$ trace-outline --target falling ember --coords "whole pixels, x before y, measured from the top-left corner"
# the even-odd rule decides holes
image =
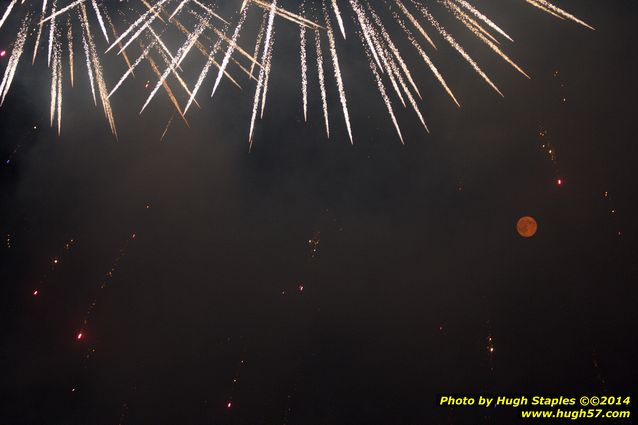
[[[0,57],[5,57],[6,55],[6,50],[1,50],[0,53]]]
[[[38,290],[34,290],[33,292],[33,296],[37,296],[39,293],[39,291]]]
[[[226,406],[228,409],[232,408],[232,402],[229,401]]]
[[[563,184],[563,180],[559,178],[558,180],[557,178],[557,182],[556,182],[558,186],[562,186]]]
[[[79,340],[83,339],[84,335],[82,332],[79,332],[76,337],[77,340]]]

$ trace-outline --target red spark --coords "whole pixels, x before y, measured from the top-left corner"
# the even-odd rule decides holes
[[[557,184],[558,186],[562,186],[563,182],[563,180],[559,178],[558,180],[557,178]]]
[[[304,287],[303,285],[299,285],[298,288],[299,292],[303,292],[304,291]]]
[[[5,57],[6,55],[6,50],[2,50],[1,52],[0,50],[0,57]]]
[[[227,407],[228,409],[232,408],[232,403],[230,400],[227,404]]]
[[[84,336],[82,332],[79,332],[77,335],[76,339],[79,340],[81,340],[83,337]]]
[[[33,292],[33,296],[37,296],[39,293],[39,291],[38,290],[34,290]]]

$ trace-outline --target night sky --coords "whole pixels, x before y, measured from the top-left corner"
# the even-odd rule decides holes
[[[310,80],[309,123],[302,122],[297,27],[279,20],[266,112],[257,123],[252,151],[247,143],[254,85],[243,78],[243,91],[224,81],[211,103],[212,76],[189,116],[189,129],[177,117],[163,140],[159,139],[173,111],[163,92],[140,117],[147,81],[157,81],[147,65],[112,99],[120,137],[112,136],[99,108],[93,108],[85,70],[78,72],[75,88],[67,87],[61,137],[48,126],[48,82],[45,62],[24,63],[0,112],[0,424],[320,424],[519,424],[518,412],[437,407],[436,395],[453,394],[625,395],[636,389],[638,267],[636,97],[636,57],[638,5],[628,0],[565,0],[557,3],[594,26],[595,31],[552,17],[522,2],[484,1],[481,7],[516,40],[503,48],[533,77],[528,81],[474,39],[458,37],[505,94],[500,98],[444,43],[434,57],[463,107],[458,109],[401,37],[401,45],[424,99],[420,104],[431,132],[426,134],[411,110],[394,103],[406,143],[402,146],[388,117],[356,36],[338,44],[352,121],[354,145],[349,143],[333,79],[329,85],[331,137],[326,139],[315,73]],[[517,235],[516,221],[530,215],[538,222],[538,233],[529,239]],[[110,86],[121,76],[120,64],[104,69]],[[16,34],[2,28],[0,43],[8,48]]]

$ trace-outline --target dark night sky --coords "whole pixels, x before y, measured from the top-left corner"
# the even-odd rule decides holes
[[[247,84],[243,93],[225,82],[211,103],[201,95],[202,109],[190,112],[190,129],[176,120],[163,141],[158,141],[171,112],[164,95],[139,117],[147,68],[113,100],[120,137],[113,139],[99,109],[92,108],[84,75],[66,95],[61,138],[49,127],[45,68],[24,66],[0,114],[0,231],[11,238],[11,248],[3,242],[0,260],[0,424],[437,424],[518,423],[514,414],[435,407],[437,393],[627,394],[637,383],[636,305],[638,274],[635,110],[638,85],[635,79],[638,5],[627,0],[564,0],[559,4],[594,25],[596,32],[558,20],[520,2],[488,1],[483,8],[517,40],[506,49],[533,77],[527,81],[471,39],[460,39],[505,93],[505,99],[496,95],[446,46],[434,56],[464,107],[458,111],[405,44],[401,46],[424,94],[423,110],[432,134],[425,134],[410,110],[397,111],[407,145],[399,144],[354,37],[339,45],[356,143],[349,145],[333,82],[329,85],[332,139],[325,138],[315,75],[311,77],[309,124],[302,121],[295,28],[280,22],[266,115],[258,124],[252,153],[246,143],[254,87]],[[538,235],[527,240],[516,235],[515,221],[525,214],[537,218]],[[540,146],[542,128],[558,155],[554,164]],[[318,254],[313,257],[308,239],[319,237]],[[81,324],[93,299],[97,301],[87,325]],[[123,248],[112,279],[105,277]],[[70,238],[77,241],[67,253],[63,247]],[[51,260],[57,256],[61,263],[51,273]],[[493,337],[494,354],[488,354],[488,337]],[[2,45],[13,40],[3,31]]]

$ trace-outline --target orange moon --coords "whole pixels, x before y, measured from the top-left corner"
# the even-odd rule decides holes
[[[524,216],[519,219],[516,225],[516,228],[519,235],[526,238],[530,238],[536,234],[538,226],[536,220],[532,217],[528,216]]]

